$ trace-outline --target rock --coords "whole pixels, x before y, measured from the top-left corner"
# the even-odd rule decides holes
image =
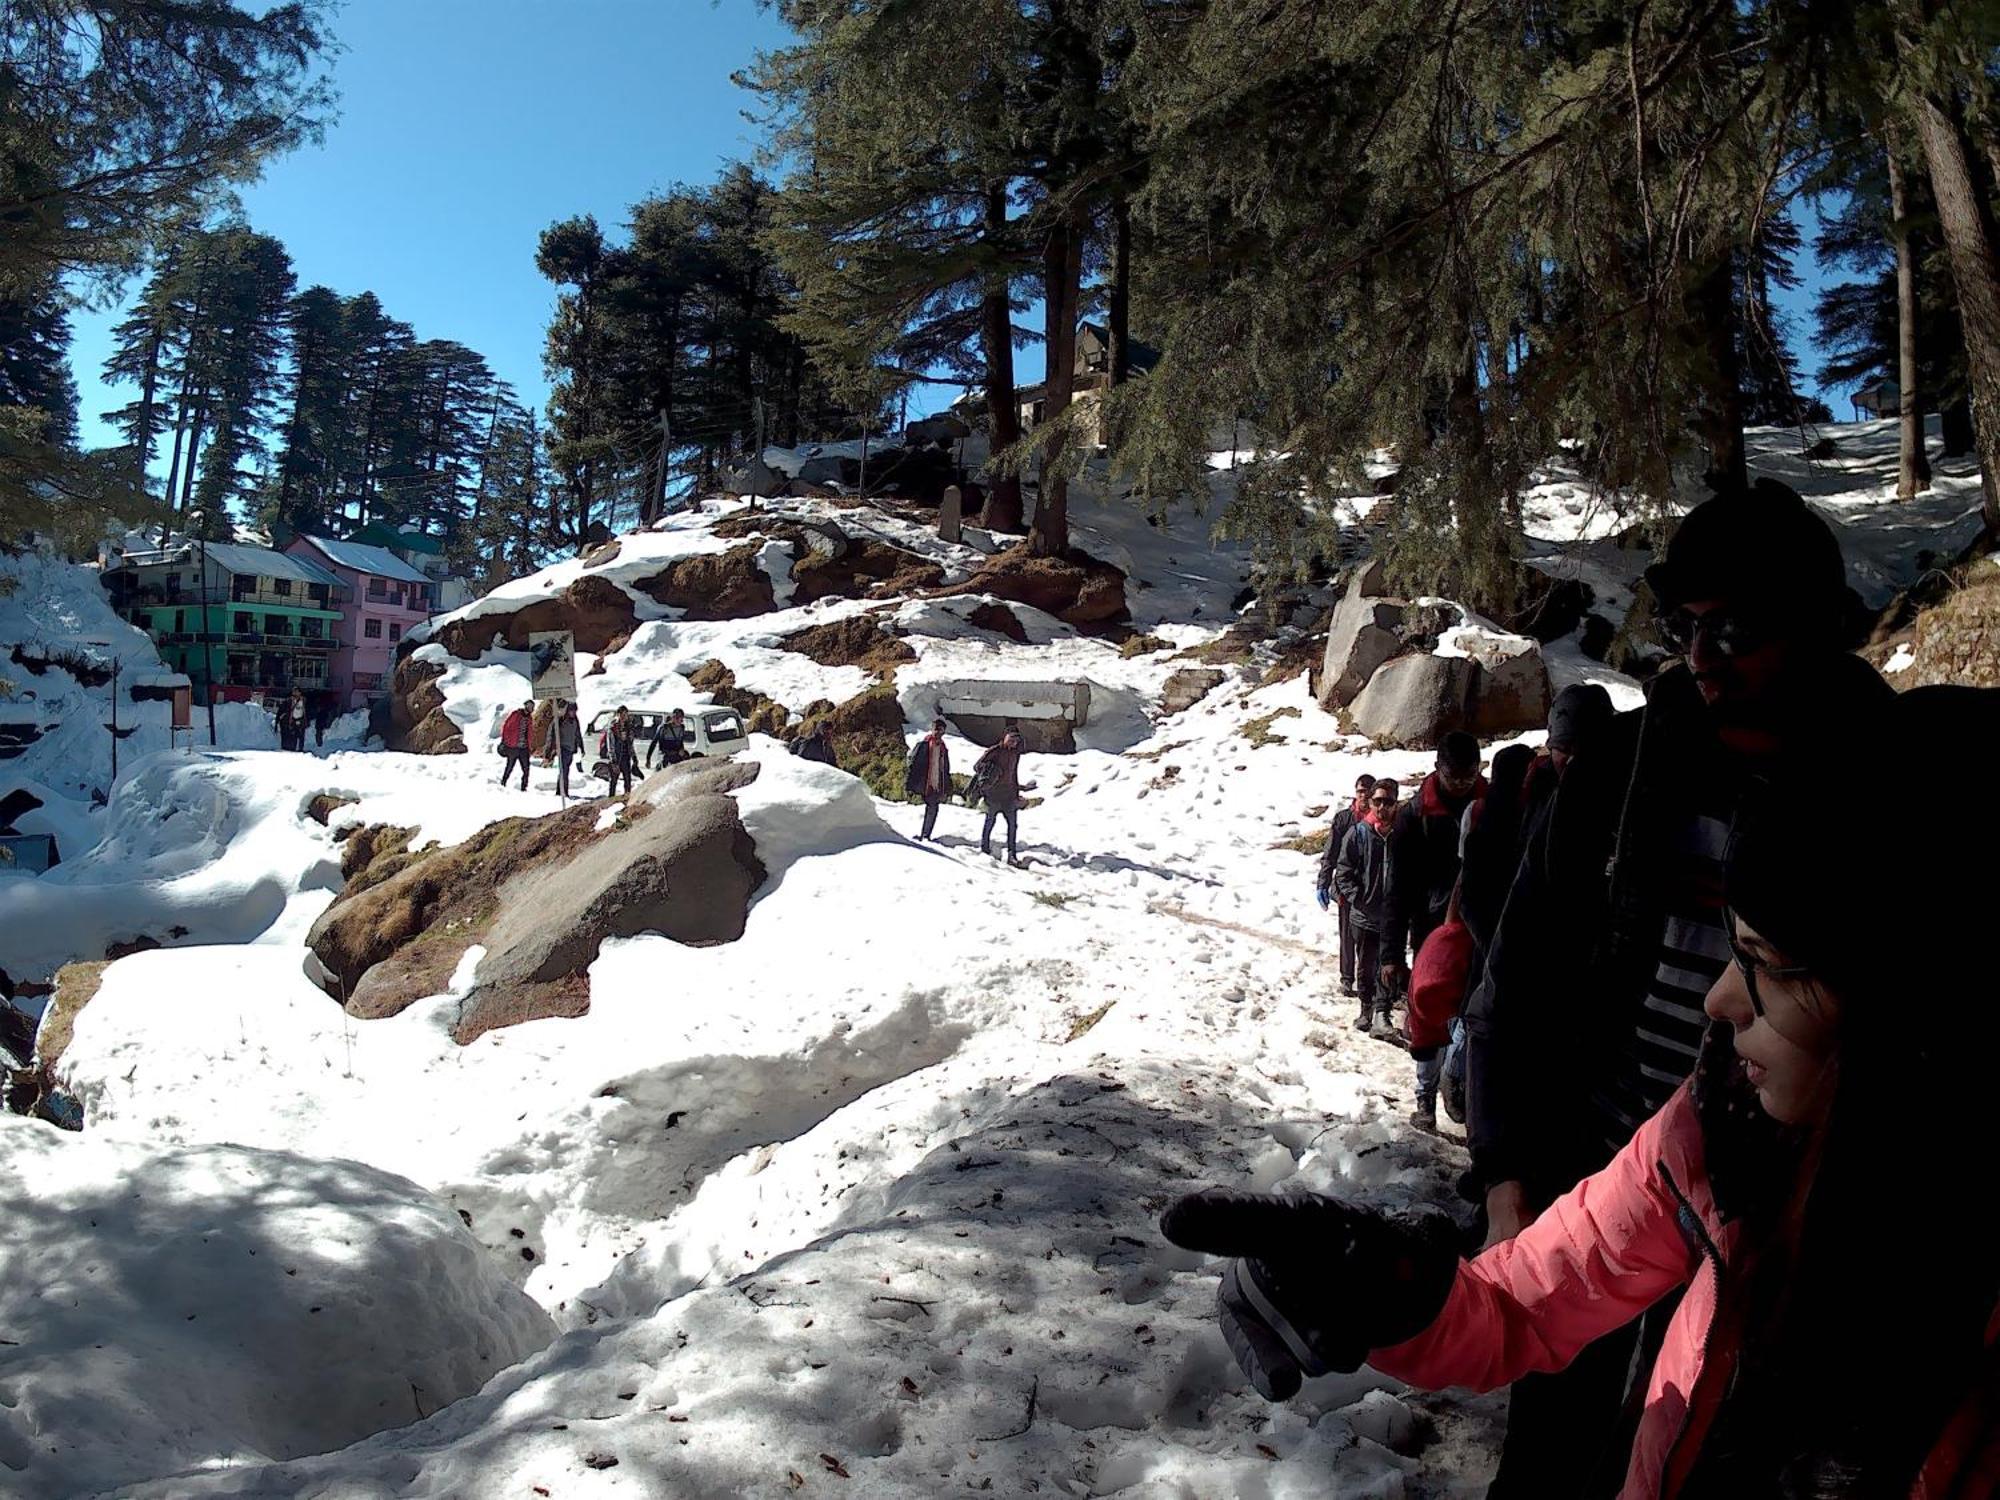
[[[1073,548],[1064,558],[1035,557],[1022,544],[1003,552],[981,567],[965,584],[952,586],[950,593],[985,593],[1036,608],[1080,629],[1108,626],[1128,618],[1123,571]]]
[[[633,586],[662,605],[682,610],[687,620],[716,620],[748,618],[775,609],[775,597],[770,580],[756,565],[762,544],[752,542],[720,554],[707,554],[679,559],[658,575],[635,582]],[[576,643],[579,650],[592,650],[580,635]],[[628,632],[636,626],[635,620],[624,627]]]
[[[319,793],[312,797],[306,805],[305,815],[323,827],[327,825],[332,814],[340,808],[355,803],[358,799],[352,796],[329,793]]]
[[[96,996],[109,961],[86,961],[64,965],[54,976],[53,994],[38,1023],[35,1038],[35,1059],[44,1075],[52,1075],[73,1035],[77,1015]]]
[[[1348,591],[1366,597],[1379,598],[1388,596],[1385,561],[1380,555],[1373,555],[1358,563],[1348,583]]]
[[[826,666],[856,666],[882,677],[893,673],[897,665],[916,660],[916,652],[905,642],[885,632],[875,615],[862,614],[816,625],[781,638],[778,645]]]
[[[688,675],[689,685],[699,691],[709,693],[714,702],[737,710],[743,717],[746,729],[753,733],[764,733],[787,738],[791,715],[783,705],[759,693],[737,687],[733,672],[718,660],[709,658]]]
[[[910,423],[905,431],[905,442],[912,444],[954,442],[969,435],[971,429],[962,419],[951,413],[942,413]]]
[[[1023,645],[1028,641],[1026,630],[1018,616],[1005,605],[986,600],[974,608],[966,617],[968,623],[978,628],[996,633]]]
[[[650,816],[617,828],[565,861],[548,863],[517,874],[498,891],[498,909],[484,937],[486,952],[474,971],[474,987],[461,1010],[453,1035],[462,1044],[493,1028],[552,1015],[578,1014],[587,1002],[588,969],[605,938],[657,933],[689,945],[735,941],[744,931],[749,899],[766,875],[728,790],[752,781],[761,767],[755,762],[708,764],[692,760],[657,773],[637,795],[658,804]]]
[[[509,649],[526,650],[532,633],[571,632],[577,650],[601,655],[614,638],[632,633],[638,623],[634,602],[624,589],[599,575],[581,576],[555,596],[531,601],[515,611],[487,613],[452,621],[441,627],[433,638],[459,660],[476,660],[497,641]]]
[[[1585,616],[1578,640],[1578,648],[1586,657],[1601,662],[1605,661],[1612,642],[1616,634],[1616,628],[1609,619],[1602,615],[1592,613]]]
[[[581,558],[581,566],[586,570],[598,568],[607,565],[618,558],[622,550],[620,541],[614,538],[608,542],[588,549]]]
[[[1471,731],[1483,740],[1545,727],[1553,695],[1546,666],[1538,648],[1531,648],[1482,667],[1475,675],[1471,698]]]
[[[1163,686],[1162,709],[1165,714],[1178,714],[1195,705],[1226,680],[1226,674],[1222,670],[1211,668],[1184,668],[1173,673]]]
[[[1356,730],[1376,743],[1411,749],[1432,749],[1447,732],[1468,727],[1476,664],[1467,658],[1422,654],[1400,657],[1381,665],[1348,707]]]
[[[798,529],[806,546],[815,557],[838,559],[846,556],[853,549],[853,541],[839,525],[830,521],[806,520],[798,523]]]
[[[421,660],[413,656],[399,662],[392,673],[388,703],[388,723],[383,743],[391,750],[422,754],[461,754],[467,752],[460,727],[443,713],[444,695],[435,682],[446,671],[443,663],[432,660]]]
[[[1527,635],[1544,644],[1564,638],[1576,630],[1595,601],[1594,591],[1580,579],[1562,578],[1549,581],[1549,586],[1505,621],[1506,628],[1517,633]]]
[[[1380,667],[1403,648],[1401,632],[1406,612],[1403,605],[1366,594],[1371,567],[1357,572],[1333,612],[1316,688],[1317,701],[1329,712],[1350,705]]]
[[[940,506],[937,536],[942,540],[956,545],[961,539],[963,524],[963,494],[957,486],[950,486],[945,490]]]
[[[1963,584],[1940,604],[1919,614],[1909,641],[1910,665],[1888,679],[1900,689],[1941,684],[2000,688],[2000,565],[1987,560],[1968,570]]]
[[[801,558],[792,568],[796,602],[803,604],[830,597],[857,598],[905,595],[934,587],[943,581],[943,570],[936,563],[873,538],[851,542],[848,548],[836,556],[815,553]]]
[[[1812,461],[1827,461],[1839,456],[1840,450],[1837,442],[1832,437],[1822,437],[1803,450],[1803,456]]]

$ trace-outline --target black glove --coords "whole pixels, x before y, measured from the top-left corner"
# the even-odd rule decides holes
[[[1405,1342],[1433,1323],[1449,1296],[1459,1264],[1458,1227],[1437,1209],[1392,1214],[1317,1195],[1275,1196],[1211,1189],[1183,1197],[1168,1208],[1160,1223],[1164,1237],[1182,1248],[1235,1257],[1222,1275],[1218,1301],[1222,1333],[1243,1372],[1265,1398],[1282,1402],[1297,1393],[1303,1377],[1359,1369],[1370,1350]]]

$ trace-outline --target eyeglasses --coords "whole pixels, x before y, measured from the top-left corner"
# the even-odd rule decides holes
[[[1811,971],[1807,966],[1782,966],[1770,964],[1751,956],[1739,943],[1736,933],[1737,924],[1733,912],[1725,911],[1725,932],[1732,959],[1743,975],[1753,1012],[1761,1018],[1766,1014],[1759,990],[1759,975],[1783,983],[1804,979]]]
[[[1755,651],[1767,641],[1768,633],[1763,622],[1748,614],[1723,608],[1712,609],[1699,614],[1681,607],[1666,615],[1662,621],[1663,630],[1671,642],[1684,653],[1692,650],[1698,638],[1704,635],[1718,653],[1725,657],[1734,657]]]

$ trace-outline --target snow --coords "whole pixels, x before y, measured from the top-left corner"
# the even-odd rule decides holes
[[[0,1215],[10,1227],[0,1246],[0,1327],[7,1329],[6,1398],[0,1401],[0,1459],[13,1495],[78,1496],[175,1471],[188,1462],[193,1434],[204,1465],[250,1465],[336,1448],[449,1405],[550,1341],[548,1316],[487,1264],[455,1215],[411,1182],[362,1165],[228,1145],[156,1148],[0,1114]]]
[[[1074,494],[1079,546],[1129,567],[1134,620],[1172,646],[1131,656],[1020,605],[1026,645],[969,626],[979,596],[796,604],[750,620],[695,623],[653,609],[622,651],[578,663],[584,711],[698,704],[686,675],[711,658],[793,711],[873,684],[860,668],[821,666],[777,644],[796,629],[867,612],[914,649],[893,682],[910,731],[952,683],[1089,683],[1092,708],[1074,756],[1027,756],[1020,870],[979,853],[980,812],[947,803],[932,844],[914,841],[921,813],[757,734],[737,757],[759,773],[733,795],[767,872],[739,942],[694,948],[652,934],[607,943],[591,967],[589,1012],[450,1040],[478,950],[444,990],[383,1021],[351,1019],[307,977],[303,933],[336,888],[341,827],[387,821],[451,843],[495,816],[555,810],[549,771],[526,794],[497,787],[497,718],[526,695],[519,652],[445,663],[446,713],[466,727],[470,756],[210,754],[152,758],[133,771],[102,818],[110,837],[32,909],[0,881],[0,948],[95,957],[114,933],[186,927],[176,945],[118,960],[79,1019],[62,1069],[106,1172],[149,1181],[163,1160],[276,1160],[307,1197],[337,1174],[368,1174],[468,1265],[423,1350],[465,1369],[515,1287],[547,1320],[462,1400],[295,1441],[243,1430],[238,1410],[167,1411],[156,1447],[135,1417],[132,1463],[107,1480],[131,1497],[516,1495],[959,1494],[1471,1497],[1484,1492],[1505,1399],[1416,1394],[1368,1371],[1316,1381],[1283,1408],[1262,1402],[1237,1373],[1213,1325],[1214,1268],[1158,1239],[1159,1208],[1200,1183],[1328,1189],[1382,1203],[1453,1202],[1461,1137],[1420,1135],[1405,1122],[1414,1080],[1406,1052],[1355,1032],[1333,976],[1331,921],[1311,896],[1316,856],[1285,845],[1321,829],[1360,771],[1416,779],[1431,755],[1377,751],[1344,736],[1297,677],[1264,685],[1259,667],[1235,669],[1193,709],[1161,717],[1164,681],[1233,620],[1248,550],[1212,545],[1191,513],[1157,525],[1082,483]],[[301,1409],[364,1410],[402,1358],[327,1344],[281,1368],[259,1348],[206,1347],[188,1363],[219,1390],[283,1390]],[[1644,560],[1555,490],[1544,494],[1543,567],[1576,570],[1614,615]],[[1818,498],[1893,578],[1925,548],[1832,490]],[[831,511],[849,531],[883,535],[968,572],[976,560],[900,514]],[[162,1279],[157,1317],[81,1333],[152,1366],[180,1287]],[[621,547],[691,556],[733,504],[712,501]],[[1640,693],[1569,640],[1543,648],[1555,684],[1601,680],[1628,707]],[[27,1179],[15,1223],[67,1212],[48,1173]],[[1440,649],[1508,646],[1492,623],[1464,614]],[[304,810],[321,790],[356,797],[322,828]],[[565,586],[565,563],[506,597]],[[955,768],[978,750],[953,737]]]

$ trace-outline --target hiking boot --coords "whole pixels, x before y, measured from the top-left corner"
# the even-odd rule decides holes
[[[1353,1024],[1356,1031],[1367,1033],[1371,1030],[1372,1015],[1370,1009],[1365,1006],[1359,1011]]]
[[[1356,984],[1350,979],[1345,979],[1341,982],[1340,990],[1345,997],[1353,998],[1358,996],[1358,990]]]
[[[1390,1009],[1382,1007],[1375,1012],[1372,1034],[1381,1039],[1395,1039],[1399,1034]]]
[[[1436,1100],[1433,1096],[1428,1098],[1419,1098],[1409,1117],[1410,1123],[1418,1129],[1433,1133],[1437,1132]]]

